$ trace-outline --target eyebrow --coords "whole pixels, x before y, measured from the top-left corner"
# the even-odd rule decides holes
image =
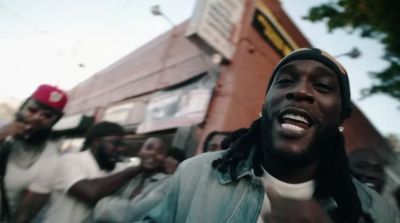
[[[338,79],[339,78],[335,72],[331,69],[328,67],[326,67],[318,66],[314,71],[313,73],[318,73],[319,77],[328,78],[334,78]]]
[[[293,70],[298,71],[298,70],[295,64],[285,64],[287,65],[283,65],[277,72],[278,73],[282,71],[289,70]]]
[[[331,69],[322,64],[318,66],[317,66],[313,72],[314,73],[318,73],[320,77],[333,77],[337,78],[337,74]],[[294,64],[287,64],[280,68],[277,72],[277,74],[283,71],[294,71],[298,73],[300,72],[296,65]]]

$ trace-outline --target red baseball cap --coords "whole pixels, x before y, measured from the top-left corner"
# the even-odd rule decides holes
[[[58,88],[54,86],[53,86],[45,84],[41,85],[35,90],[31,96],[31,98],[58,111],[62,112],[67,102],[68,98],[65,92]]]

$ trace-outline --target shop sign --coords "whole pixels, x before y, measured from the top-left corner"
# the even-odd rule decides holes
[[[107,109],[105,112],[103,119],[103,121],[116,122],[114,123],[124,124],[126,121],[132,108],[133,108],[134,104],[133,102],[129,102],[131,103],[127,103],[120,105],[113,106]]]
[[[216,77],[209,74],[201,77],[189,84],[172,89],[158,92],[151,98],[147,106],[145,118],[136,131],[138,133],[144,133],[168,129],[174,128],[182,126],[187,126],[200,123],[204,121],[215,84],[216,80]]]
[[[66,116],[62,118],[53,126],[52,130],[55,131],[64,131],[76,129],[88,128],[93,122],[93,118],[92,116],[88,116],[84,114],[74,114],[76,115]]]
[[[128,125],[137,124],[141,122],[143,120],[146,107],[146,106],[145,102],[141,101],[131,101],[116,105],[108,108],[107,109],[102,120],[104,121],[108,121],[118,123],[122,125]]]
[[[256,4],[256,8],[253,16],[252,25],[257,31],[264,40],[274,48],[277,53],[283,57],[287,55],[292,51],[298,48],[297,45],[287,33],[266,5],[259,0],[257,0]]]
[[[246,0],[198,0],[195,7],[194,12],[188,27],[187,36],[194,41],[203,41],[215,51],[222,55],[225,59],[230,60],[233,56],[238,42],[242,19],[245,9]]]

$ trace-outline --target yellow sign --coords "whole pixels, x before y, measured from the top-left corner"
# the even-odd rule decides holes
[[[252,24],[254,28],[255,28],[265,41],[267,41],[281,56],[285,56],[298,47],[297,45],[278,22],[272,13],[262,2],[258,0],[256,4],[256,9],[253,18]]]

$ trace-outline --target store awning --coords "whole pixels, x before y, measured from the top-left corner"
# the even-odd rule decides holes
[[[94,122],[94,118],[92,116],[88,116],[83,114],[75,114],[77,115],[73,115],[65,117],[64,117],[60,120],[56,124],[53,128],[53,132],[54,132],[58,135],[69,135],[74,134],[78,135],[80,134],[84,134],[87,130],[93,123]]]

